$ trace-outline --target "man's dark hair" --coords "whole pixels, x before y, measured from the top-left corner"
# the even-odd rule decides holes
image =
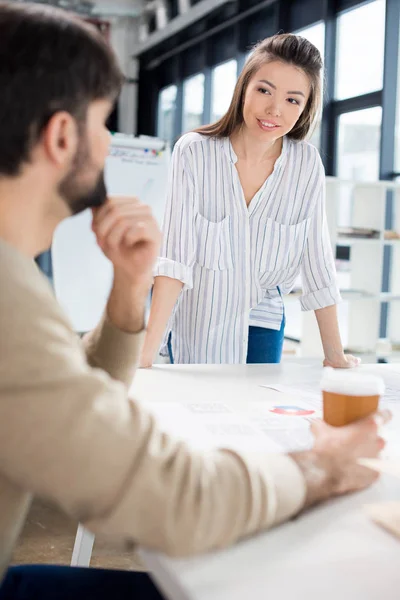
[[[44,128],[54,114],[59,111],[66,111],[76,118],[78,122],[84,123],[89,104],[95,100],[108,99],[113,102],[120,92],[123,77],[112,51],[99,32],[79,18],[60,9],[37,4],[0,2],[0,175],[16,176],[25,162],[29,162],[31,151],[40,138]]]

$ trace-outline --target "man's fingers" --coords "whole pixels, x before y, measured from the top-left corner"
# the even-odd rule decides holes
[[[106,201],[100,208],[95,208],[92,210],[93,216],[93,220],[95,223],[101,221],[111,213],[116,213],[121,212],[132,209],[142,209],[146,211],[151,212],[150,208],[147,204],[143,204],[136,198],[123,197],[115,199],[111,198]]]
[[[124,243],[128,246],[133,246],[141,242],[147,241],[151,237],[149,234],[149,229],[143,221],[136,223],[126,231],[124,238]]]
[[[160,241],[160,233],[153,219],[141,219],[137,220],[135,216],[134,218],[127,218],[112,225],[108,225],[105,235],[99,235],[99,240],[102,245],[112,248],[116,248],[119,244],[123,243],[127,246],[133,246],[141,242],[156,242]]]
[[[386,444],[386,440],[384,438],[380,437],[378,439],[378,447],[379,451],[383,450],[385,448]]]
[[[316,420],[312,420],[311,423],[310,428],[312,433],[315,435],[319,432],[324,425],[323,426],[322,421]]]
[[[132,224],[135,222],[139,223],[143,222],[145,223],[154,221],[154,219],[148,210],[139,210],[135,211],[127,212],[127,214],[111,213],[105,217],[102,221],[93,226],[93,230],[98,237],[105,238],[116,225],[124,222]]]
[[[122,221],[116,224],[110,231],[107,236],[103,238],[103,243],[107,248],[114,249],[119,246],[127,231],[132,226],[128,221]]]
[[[126,216],[134,215],[151,216],[152,214],[151,208],[149,206],[140,204],[136,205],[130,204],[126,204],[124,205],[112,206],[106,211],[100,215],[93,215],[93,224],[95,227],[101,225],[103,221],[113,217],[117,219],[122,218]]]
[[[387,409],[383,409],[375,413],[374,417],[373,417],[378,428],[386,424],[391,421],[392,417],[392,413],[388,410]]]
[[[102,243],[104,243],[112,230],[121,222],[121,219],[115,215],[110,214],[95,225],[93,225],[93,230],[96,235]]]
[[[134,247],[136,244],[149,242],[156,243],[161,243],[161,238],[160,233],[157,227],[150,223],[143,222],[139,222],[133,227],[126,231],[123,242],[128,246]]]
[[[117,207],[121,207],[126,205],[131,206],[146,206],[141,203],[137,197],[131,196],[116,196],[118,197],[109,196],[106,201],[101,207],[92,209],[93,215],[96,219],[101,219],[112,209]]]
[[[120,207],[111,209],[107,214],[100,219],[94,219],[92,223],[92,228],[97,235],[105,235],[108,230],[116,223],[128,218],[147,219],[152,218],[151,208],[141,205],[136,207],[130,206]]]

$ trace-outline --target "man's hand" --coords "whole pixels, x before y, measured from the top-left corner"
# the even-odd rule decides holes
[[[370,485],[377,477],[377,473],[372,473],[367,469],[358,465],[358,458],[376,458],[385,446],[385,441],[379,436],[377,423],[374,415],[343,427],[332,427],[321,421],[313,422],[312,431],[315,437],[314,451],[323,456],[330,457],[335,461],[338,475],[336,485],[333,491],[335,496],[362,489]],[[388,411],[382,411],[381,416],[386,423],[390,417]]]
[[[123,197],[108,198],[105,205],[98,209],[93,209],[93,221],[92,228],[96,236],[98,244],[108,259],[112,262],[114,269],[114,281],[107,307],[107,315],[111,322],[121,330],[130,333],[136,333],[144,328],[144,313],[146,300],[152,283],[152,269],[158,253],[161,240],[161,233],[149,207],[142,204],[135,198]]]
[[[378,433],[378,428],[375,418],[372,416],[352,424],[342,427],[332,427],[321,421],[313,422],[312,431],[315,437],[315,444],[312,451],[292,454],[292,458],[296,461],[305,478],[307,489],[306,506],[310,506],[329,497],[341,495],[363,489],[370,485],[377,479],[378,475],[372,471],[358,464],[358,458],[373,458],[377,457],[386,444]],[[390,418],[390,414],[386,411],[380,414],[385,422]]]
[[[112,263],[114,267],[114,271],[122,276],[133,285],[151,281],[152,275],[152,269],[158,253],[161,241],[161,233],[149,207],[140,203],[137,198],[129,197],[110,197],[102,207],[93,210],[93,223],[92,228],[96,236],[98,244],[106,256]]]

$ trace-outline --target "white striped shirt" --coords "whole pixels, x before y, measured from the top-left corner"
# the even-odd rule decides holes
[[[175,363],[246,363],[249,325],[280,330],[283,317],[283,302],[280,294],[289,294],[301,270],[303,294],[300,299],[302,310],[313,310],[338,303],[340,299],[325,212],[325,173],[316,147],[306,142],[294,142],[285,136],[281,153],[271,174],[247,206],[235,164],[237,160],[229,138],[215,139],[191,132],[179,139],[173,151],[163,229],[163,243],[154,276],[167,276],[182,281],[184,286],[169,322],[161,350],[164,355],[167,337],[172,330],[172,349]]]

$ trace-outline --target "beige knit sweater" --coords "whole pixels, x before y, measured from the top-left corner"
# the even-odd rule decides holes
[[[96,533],[106,534],[130,547],[139,544],[174,555],[187,555],[229,545],[241,537],[288,519],[302,508],[305,496],[305,482],[297,465],[289,457],[265,455],[240,455],[224,449],[200,453],[162,432],[153,417],[126,394],[135,371],[143,334],[132,335],[121,332],[105,321],[82,343],[72,330],[45,279],[38,270],[34,262],[0,240],[0,581],[22,528],[33,495],[54,501],[69,515]]]

